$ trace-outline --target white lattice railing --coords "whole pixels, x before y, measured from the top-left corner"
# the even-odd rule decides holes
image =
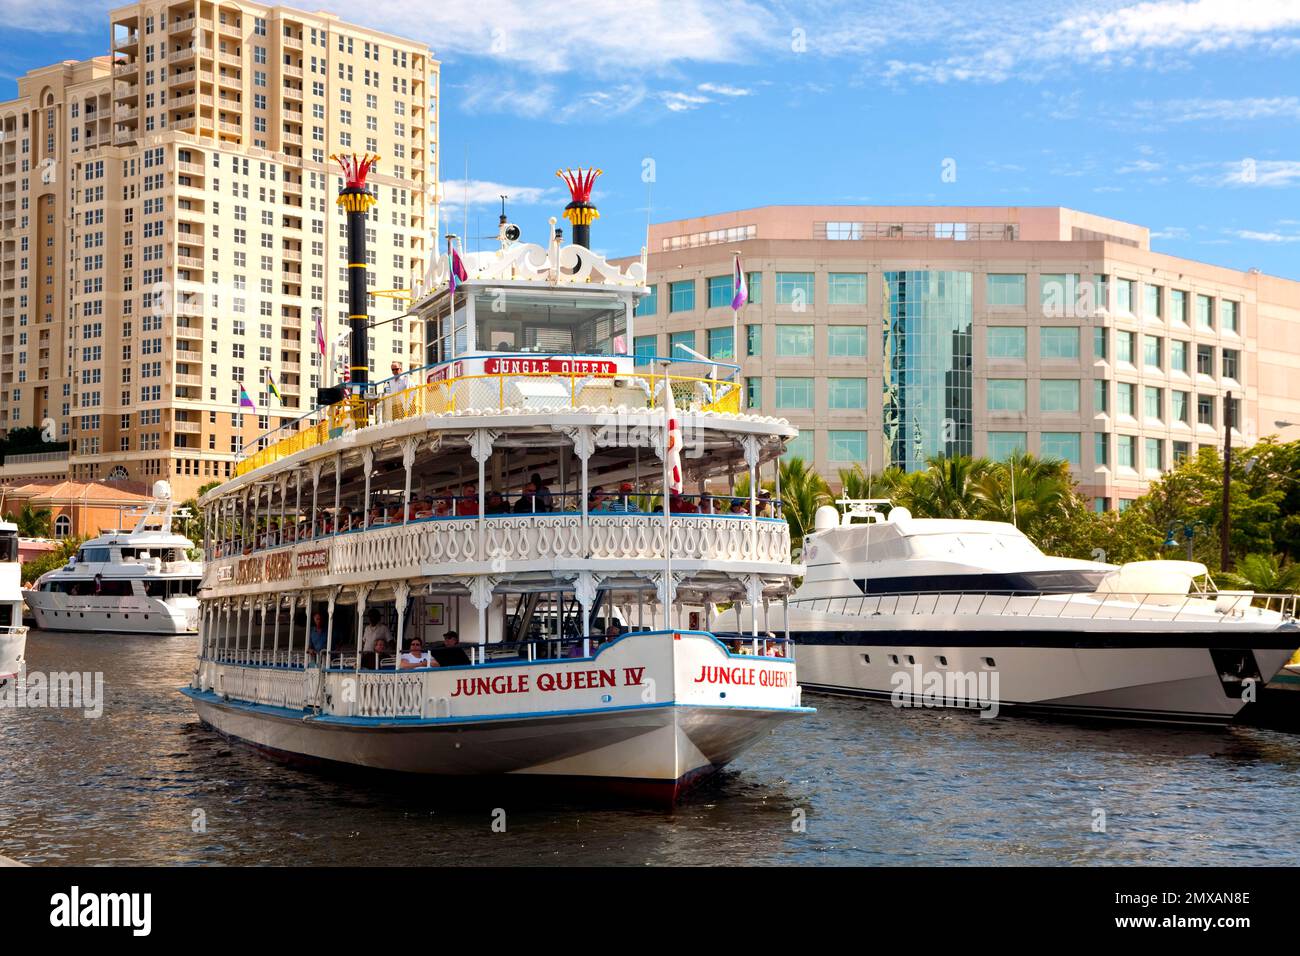
[[[424,696],[425,678],[422,673],[397,673],[363,673],[343,678],[357,680],[355,716],[368,717],[398,717],[421,716]]]
[[[485,561],[530,562],[570,559],[661,561],[665,552],[664,518],[653,514],[593,514],[588,517],[588,541],[584,543],[582,520],[579,514],[530,514],[526,515],[494,515],[485,519],[480,553],[478,518],[437,519],[347,533],[247,556],[218,560],[209,565],[208,582],[215,584],[261,583],[273,577],[268,571],[277,557],[285,571],[277,579],[302,576],[297,553],[329,550],[328,565],[311,564],[312,576],[380,574],[420,567],[452,565]],[[780,563],[789,562],[789,530],[785,521],[726,516],[688,515],[671,517],[670,549],[674,560]],[[236,577],[235,566],[252,563],[253,575],[244,567]]]
[[[319,670],[312,668],[302,670],[224,665],[216,665],[212,672],[212,691],[236,699],[260,704],[297,710],[306,707],[308,703],[314,703],[320,678]]]

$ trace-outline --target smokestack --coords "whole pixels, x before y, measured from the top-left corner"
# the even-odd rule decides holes
[[[368,328],[369,324],[366,261],[366,237],[365,233],[366,213],[377,200],[366,189],[366,178],[380,157],[366,154],[359,158],[354,154],[349,157],[333,156],[342,169],[345,181],[335,202],[347,213],[348,292],[350,338],[350,383],[361,386],[354,394],[360,394],[368,382],[369,369],[368,348]]]
[[[572,201],[565,207],[563,215],[571,224],[572,243],[590,249],[590,224],[599,216],[599,212],[590,200],[593,186],[597,177],[603,174],[602,170],[594,168],[585,169],[579,168],[575,170],[557,171],[556,175],[565,181],[570,191]]]

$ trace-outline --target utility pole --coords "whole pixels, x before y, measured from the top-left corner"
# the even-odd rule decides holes
[[[1233,409],[1232,394],[1229,390],[1224,397],[1224,466],[1220,539],[1221,555],[1221,571],[1231,570],[1230,541],[1230,505],[1231,459],[1232,453],[1231,432],[1233,425]]]

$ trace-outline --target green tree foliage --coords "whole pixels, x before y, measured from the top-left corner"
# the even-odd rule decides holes
[[[25,504],[17,516],[7,514],[3,516],[3,520],[16,524],[20,537],[35,538],[48,538],[52,536],[52,512],[48,509],[33,509],[30,504]]]
[[[35,582],[41,575],[64,566],[67,562],[77,551],[87,538],[83,537],[69,538],[62,541],[59,547],[22,565],[22,578],[24,582]]]

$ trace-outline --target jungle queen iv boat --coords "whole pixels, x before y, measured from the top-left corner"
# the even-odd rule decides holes
[[[756,632],[726,646],[706,631],[713,602],[765,603],[789,594],[792,574],[787,525],[761,516],[753,499],[746,515],[660,511],[663,485],[773,467],[794,430],[783,421],[740,413],[740,385],[730,367],[642,366],[628,352],[636,301],[646,293],[644,260],[621,270],[588,250],[590,171],[574,174],[574,244],[523,245],[503,219],[500,250],[472,255],[452,251],[434,262],[413,316],[426,327],[427,367],[373,387],[367,381],[364,284],[353,286],[352,395],[328,404],[262,439],[230,480],[204,497],[207,561],[201,597],[201,653],[188,694],[205,724],[280,756],[457,778],[504,775],[590,784],[673,800],[684,787],[732,760],[779,724],[804,713],[792,658]],[[351,225],[370,204],[363,163],[339,195]],[[364,229],[349,230],[349,261],[364,262]],[[668,631],[640,626],[666,617]]]

